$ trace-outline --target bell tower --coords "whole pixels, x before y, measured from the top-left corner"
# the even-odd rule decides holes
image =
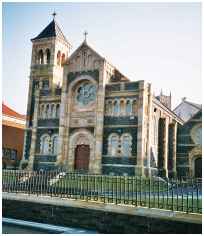
[[[31,67],[30,71],[29,88],[27,110],[27,117],[25,134],[24,141],[24,152],[22,160],[26,160],[34,158],[35,154],[36,145],[38,120],[39,112],[39,105],[44,96],[48,96],[53,99],[57,96],[56,91],[61,89],[63,78],[63,66],[69,55],[71,49],[71,45],[64,35],[57,22],[56,21],[56,14],[54,11],[52,20],[42,31],[42,32],[35,37],[31,39],[32,45]]]
[[[45,85],[46,89],[48,87],[51,89],[62,84],[63,70],[63,65],[68,58],[71,47],[71,45],[65,37],[55,19],[56,14],[54,11],[53,15],[53,19],[47,27],[37,36],[31,40],[33,44],[32,50],[31,69],[31,77],[39,79],[42,85],[42,89]]]

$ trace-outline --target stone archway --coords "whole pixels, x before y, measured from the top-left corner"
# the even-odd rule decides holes
[[[195,175],[200,174],[197,172],[200,172],[202,176],[202,167],[200,170],[199,167],[199,163],[195,160],[199,159],[201,164],[202,162],[202,151],[201,146],[200,146],[193,148],[189,154],[189,166],[190,176],[195,177],[197,176]],[[202,166],[202,165],[200,166],[201,168]]]
[[[96,100],[90,104],[84,107],[85,106],[80,107],[79,104],[76,104],[76,98],[75,100],[76,93],[79,87],[84,83],[89,83],[95,86],[96,86],[96,90],[98,90],[98,85],[95,79],[88,75],[80,75],[79,77],[75,78],[75,80],[69,85],[68,98],[69,102],[68,105],[70,112],[92,111],[94,110],[97,103],[97,97],[96,95]],[[96,93],[97,95],[97,92]]]
[[[68,170],[72,171],[77,170],[75,171],[91,172],[92,174],[93,168],[92,168],[94,160],[94,154],[95,150],[94,145],[94,138],[92,134],[92,133],[85,129],[79,129],[77,130],[71,134],[69,144],[68,163]]]

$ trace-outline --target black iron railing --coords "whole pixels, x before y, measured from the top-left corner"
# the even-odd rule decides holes
[[[73,173],[69,173],[61,171],[49,171],[39,172],[35,171],[3,170],[2,175],[2,188],[3,192],[24,193],[31,194],[52,196],[64,198],[76,199],[88,201],[96,201],[105,203],[122,204],[136,206],[141,206],[151,208],[155,208],[166,209],[174,211],[180,211],[188,213],[202,213],[202,183],[201,179],[164,179],[157,177],[148,178],[133,176],[118,176],[96,175]]]

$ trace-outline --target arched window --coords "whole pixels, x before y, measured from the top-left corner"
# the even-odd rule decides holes
[[[40,118],[44,118],[44,104],[41,104],[40,109]]]
[[[56,113],[55,108],[55,104],[52,104],[51,107],[51,118],[55,118]]]
[[[112,115],[112,101],[109,101],[108,104],[108,114],[111,115]]]
[[[49,104],[46,105],[45,114],[45,118],[49,118]]]
[[[61,59],[61,64],[64,65],[65,61],[65,54],[63,52]]]
[[[126,105],[126,115],[130,115],[132,111],[132,107],[131,102],[130,100],[127,100]]]
[[[138,106],[137,105],[137,101],[135,100],[134,99],[132,108],[133,110],[133,114],[137,114]]]
[[[58,142],[59,140],[58,135],[53,135],[52,138],[52,154],[53,154],[57,155],[58,153]]]
[[[41,49],[38,53],[38,60],[39,64],[44,64],[44,59],[43,50]]]
[[[52,118],[52,108],[50,103],[49,105],[48,118]]]
[[[123,116],[125,113],[125,104],[124,100],[121,100],[120,103],[120,111]]]
[[[119,114],[119,109],[120,111],[119,106],[119,102],[118,101],[114,101],[113,107],[113,111],[114,115],[118,116],[117,115]]]
[[[50,150],[49,152],[50,137],[48,134],[45,134],[41,136],[40,143],[40,153],[43,154],[49,154]]]
[[[46,109],[46,105],[44,105],[43,114],[43,119],[46,119],[47,117]]]
[[[62,52],[58,51],[57,56],[57,65],[60,65],[61,59],[61,53]]]
[[[132,136],[129,134],[123,134],[121,137],[121,154],[125,156],[131,156],[132,150]]]
[[[113,156],[117,156],[118,155],[119,145],[119,136],[116,134],[112,134],[109,136],[108,143],[108,151],[109,155]]]
[[[46,49],[46,64],[50,64],[50,60],[51,56],[50,51],[49,49]]]
[[[107,101],[106,103],[106,107],[105,111],[106,115],[109,115],[109,117],[112,113],[112,101]]]
[[[56,118],[59,118],[60,114],[60,104],[57,104],[56,107]]]

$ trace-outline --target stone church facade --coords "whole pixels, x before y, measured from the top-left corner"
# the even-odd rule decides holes
[[[70,55],[71,45],[62,32],[55,19],[36,37],[32,39],[32,53],[27,112],[27,119],[24,146],[24,153],[23,160],[28,162],[28,169],[41,170],[50,170],[60,168],[71,172],[75,171],[84,173],[118,175],[158,175],[167,177],[176,176],[176,161],[177,129],[178,125],[183,125],[183,121],[171,109],[171,96],[161,95],[155,98],[150,84],[144,81],[131,81],[103,57],[90,47],[86,40]]]

